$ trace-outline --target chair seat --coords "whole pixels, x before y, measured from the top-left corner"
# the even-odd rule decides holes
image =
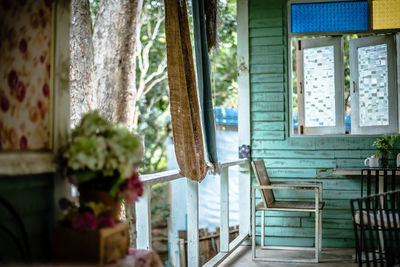
[[[375,226],[389,228],[388,218],[389,220],[391,229],[392,228],[400,228],[400,218],[398,213],[392,214],[394,213],[387,213],[384,211],[377,211],[376,213],[376,217],[377,221],[375,221],[375,216],[373,212],[373,211],[368,212],[365,210],[362,211],[363,217],[363,221],[364,225],[369,225],[373,227]],[[356,224],[360,224],[360,211],[357,211],[355,215],[355,222]],[[368,217],[369,215],[369,219],[370,225],[368,222]],[[382,221],[381,214],[383,218],[383,224]]]
[[[315,209],[315,202],[305,201],[276,201],[268,205],[270,206],[267,208],[270,209],[307,209],[307,210],[311,209]],[[256,206],[257,211],[258,210],[263,210],[261,209],[267,210],[265,209],[263,201]],[[325,202],[319,202],[319,210],[322,210],[325,204]]]

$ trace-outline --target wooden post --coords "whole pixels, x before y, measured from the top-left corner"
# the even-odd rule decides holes
[[[187,196],[186,195],[187,203],[187,217],[188,215],[187,224],[187,240],[188,244],[187,248],[188,262],[188,266],[195,267],[199,266],[200,261],[199,254],[199,232],[198,199],[198,183],[194,181],[187,179],[187,192],[186,190]]]
[[[220,252],[229,252],[229,167],[223,167],[220,177]]]
[[[238,124],[239,146],[245,144],[250,146],[250,131],[251,127],[250,122],[250,85],[249,62],[249,50],[248,5],[249,0],[237,0],[237,38],[238,42],[237,47],[237,64],[239,72],[238,73]],[[240,165],[239,182],[239,228],[240,234],[250,234],[250,214],[251,208],[250,201],[251,197],[250,178],[250,164]]]
[[[179,259],[180,265],[178,265],[176,266],[186,267],[186,257],[185,240],[183,239],[179,239],[178,244],[179,242]]]
[[[239,234],[250,235],[251,213],[251,186],[250,167],[250,163],[248,162],[240,166],[239,181]]]
[[[54,12],[53,10],[52,21],[53,26],[52,33],[52,40],[53,50],[52,55],[53,59],[51,63],[51,80],[54,96],[54,103],[50,103],[50,109],[53,113],[52,127],[53,145],[53,150],[55,154],[61,146],[65,145],[70,127],[70,112],[69,75],[70,58],[69,35],[71,15],[71,0],[63,0],[53,3]],[[55,209],[54,214],[54,220],[58,221],[59,217],[61,216],[62,212],[58,204],[58,200],[64,197],[71,197],[71,185],[57,174],[54,177],[54,205]],[[36,164],[32,164],[29,173],[32,174],[34,169],[43,165],[44,167],[49,166],[47,172],[54,172],[54,168],[50,168],[53,164],[53,155]],[[19,153],[18,158],[15,162],[23,163],[27,161],[33,162],[29,158],[25,159],[24,153]],[[0,158],[1,165],[8,166],[7,162]],[[42,157],[39,153],[33,157],[37,159]],[[15,166],[13,170],[19,170],[23,169]]]
[[[151,208],[150,204],[151,200],[151,186],[148,184],[144,184],[144,191],[142,197],[137,201],[135,205],[136,209],[136,223],[137,239],[136,243],[138,249],[151,249]]]

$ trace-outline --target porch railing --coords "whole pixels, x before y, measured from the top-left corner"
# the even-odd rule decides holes
[[[249,161],[246,159],[225,162],[220,164],[220,226],[220,252],[203,266],[215,266],[219,264],[247,238],[249,234],[250,220],[250,188]],[[187,256],[188,266],[199,266],[200,259],[199,250],[199,220],[198,183],[185,178],[179,174],[178,170],[174,170],[151,174],[140,176],[144,184],[144,194],[136,204],[136,220],[137,238],[136,243],[138,249],[151,249],[151,210],[150,206],[151,194],[151,187],[156,184],[167,182],[182,178],[187,180],[186,190],[187,212]],[[239,180],[239,213],[240,217],[239,230],[239,236],[231,242],[229,242],[229,167],[240,165]]]

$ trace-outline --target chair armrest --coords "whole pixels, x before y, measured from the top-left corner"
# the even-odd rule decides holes
[[[316,182],[312,181],[271,181],[271,183],[275,183],[290,184],[322,184],[322,182],[314,181]]]
[[[320,189],[319,186],[281,186],[265,185],[259,186],[261,185],[254,185],[253,188],[260,189],[281,189],[298,190],[318,190]]]
[[[303,186],[295,186],[285,185],[281,186],[271,185],[265,185],[259,186],[261,185],[255,185],[253,186],[253,190],[258,189],[280,189],[299,190],[316,190],[319,195],[319,201],[323,201],[323,194],[322,185],[323,184],[314,186],[309,184],[307,184]]]
[[[321,189],[322,189],[322,182],[313,182],[305,181],[307,182],[302,181],[304,182],[296,181],[274,181],[272,182],[271,180],[271,184],[296,184],[301,185],[308,186],[312,185],[317,186]]]
[[[304,187],[309,187],[318,186],[320,190],[319,192],[320,196],[319,197],[322,202],[323,196],[323,183],[321,182],[315,181],[271,181],[271,184],[282,184],[289,185],[293,184],[297,185],[301,185]]]

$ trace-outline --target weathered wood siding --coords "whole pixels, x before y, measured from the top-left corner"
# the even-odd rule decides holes
[[[357,168],[363,166],[364,159],[376,152],[371,145],[375,137],[358,137],[354,136],[332,137],[309,137],[305,136],[295,137],[290,137],[289,107],[288,62],[286,7],[286,0],[249,0],[250,85],[251,89],[251,142],[253,159],[263,158],[272,180],[299,180],[322,181],[324,190],[324,200],[326,204],[323,214],[323,247],[354,247],[354,242],[349,199],[360,196],[360,177],[338,177],[331,174],[334,168]],[[314,242],[314,218],[308,213],[290,212],[267,212],[266,221],[267,244],[284,245],[303,245],[312,246]],[[297,192],[281,191],[276,193],[277,199],[288,199],[295,200],[307,198],[312,199],[313,195],[309,195],[305,192]],[[257,240],[260,241],[260,216],[257,220]]]
[[[53,223],[53,174],[46,175],[16,176],[0,176],[0,195],[13,205],[14,209],[18,212],[25,226],[27,233],[33,262],[45,262],[50,259],[51,248],[50,241],[50,235]],[[22,258],[15,244],[4,231],[0,231],[0,264],[12,261],[21,261]],[[0,206],[0,223],[12,231],[22,243],[22,237],[21,233],[16,226],[15,220],[10,215],[3,206]]]

